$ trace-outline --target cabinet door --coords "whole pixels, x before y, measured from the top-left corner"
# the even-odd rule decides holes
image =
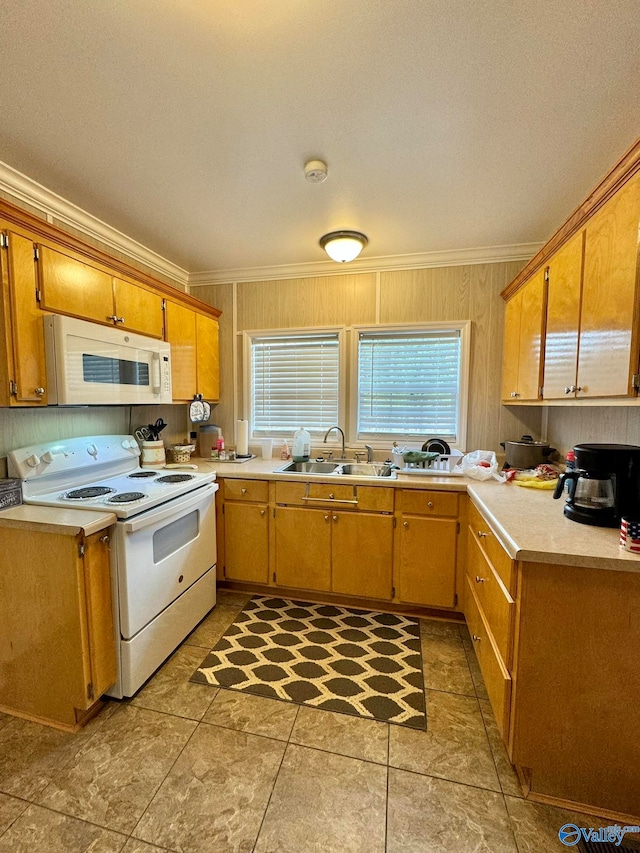
[[[544,338],[546,294],[545,269],[541,269],[524,287],[522,291],[518,369],[518,400],[537,400],[540,395],[542,368],[542,357]]]
[[[584,232],[580,232],[562,247],[549,261],[549,273],[545,346],[543,393],[544,399],[564,399],[568,397],[574,397],[578,366],[578,345],[582,281]]]
[[[522,297],[521,290],[508,300],[505,306],[504,340],[503,353],[502,390],[502,399],[506,401],[512,401],[518,396],[518,377],[520,342],[520,328]]]
[[[586,228],[584,272],[578,375],[578,397],[628,396],[633,394],[632,377],[638,367],[637,272],[638,262],[638,227],[640,219],[640,174],[636,174],[588,222]]]
[[[16,383],[16,392],[9,402],[28,405],[46,404],[46,375],[44,345],[43,314],[36,300],[36,269],[34,257],[34,244],[31,240],[17,233],[6,231],[8,248],[3,251],[3,285],[8,294],[9,304],[10,329],[5,330],[10,368],[10,378]]]
[[[389,516],[359,513],[338,512],[332,514],[332,591],[349,595],[391,600],[392,582],[393,517]]]
[[[116,317],[124,319],[122,323],[118,323],[118,327],[162,340],[164,329],[164,318],[162,306],[162,296],[147,290],[123,279],[114,278],[113,283]]]
[[[226,502],[224,508],[225,546],[224,575],[226,579],[255,582],[264,584],[268,583],[268,506],[259,504],[243,504]]]
[[[196,381],[196,315],[194,311],[170,300],[166,300],[166,340],[171,344],[172,366],[172,387],[173,399],[177,401],[181,400],[190,401],[197,392]]]
[[[197,393],[201,394],[206,400],[217,401],[220,396],[219,363],[219,330],[218,321],[205,315],[196,313],[197,363]]]
[[[85,598],[88,633],[88,642],[85,650],[91,674],[92,696],[87,698],[86,707],[90,707],[116,680],[116,660],[115,639],[112,604],[109,546],[109,535],[103,530],[85,539],[84,572]]]
[[[277,507],[274,521],[276,566],[275,571],[277,585],[316,590],[329,591],[331,587],[331,515],[329,511],[284,507]]]
[[[114,312],[112,277],[105,272],[42,244],[39,248],[39,267],[41,298],[41,307],[45,310],[69,315],[111,325]]]
[[[410,516],[402,516],[400,539],[399,583],[401,600],[411,603],[451,608],[455,606],[455,578],[457,535],[457,521],[452,519],[438,519]]]

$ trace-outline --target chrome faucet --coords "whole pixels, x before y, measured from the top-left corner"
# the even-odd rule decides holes
[[[327,430],[324,436],[323,442],[326,443],[328,435],[334,430],[336,430],[340,433],[342,440],[342,451],[341,458],[345,460],[345,436],[343,430],[338,426],[333,426]]]

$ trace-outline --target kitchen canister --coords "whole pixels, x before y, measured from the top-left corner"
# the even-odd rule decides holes
[[[164,467],[166,462],[164,443],[161,439],[156,441],[143,441],[141,451],[141,467],[151,469],[160,469]]]

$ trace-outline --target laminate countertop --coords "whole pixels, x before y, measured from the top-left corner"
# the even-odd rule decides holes
[[[87,536],[111,526],[116,522],[116,515],[110,512],[84,510],[76,508],[63,508],[27,505],[23,505],[10,508],[0,511],[0,526],[11,527],[21,527],[26,531],[30,529],[46,532],[72,536],[83,535]]]

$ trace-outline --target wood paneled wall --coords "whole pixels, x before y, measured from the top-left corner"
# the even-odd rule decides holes
[[[220,327],[221,361],[221,402],[214,410],[212,419],[221,426],[229,444],[234,434],[234,418],[248,416],[242,409],[242,348],[240,331],[344,325],[366,325],[445,320],[472,320],[472,354],[467,449],[499,449],[500,440],[519,438],[524,431],[540,436],[542,415],[539,407],[508,408],[500,405],[500,383],[504,314],[504,303],[499,294],[521,268],[521,262],[365,273],[268,281],[204,285],[191,288],[193,295],[221,309]]]
[[[577,443],[615,443],[640,445],[640,411],[636,406],[586,407],[573,407],[567,406],[559,408],[551,407],[548,411],[547,437],[551,445],[557,448],[563,455]]]

